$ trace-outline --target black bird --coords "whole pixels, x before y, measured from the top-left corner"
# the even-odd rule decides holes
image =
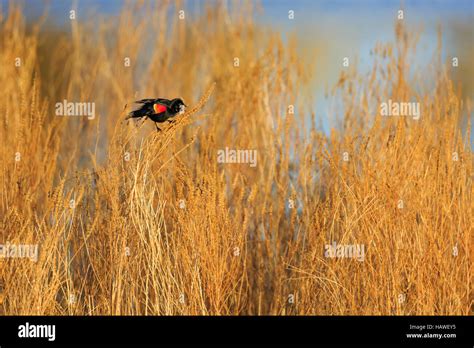
[[[171,100],[159,98],[155,99],[144,99],[134,102],[139,104],[143,104],[140,108],[129,113],[126,119],[133,118],[138,118],[147,117],[154,121],[157,131],[161,131],[157,124],[158,123],[162,123],[166,121],[170,122],[170,123],[175,121],[170,119],[170,118],[174,117],[182,111],[184,111],[185,105],[181,98],[176,98]]]

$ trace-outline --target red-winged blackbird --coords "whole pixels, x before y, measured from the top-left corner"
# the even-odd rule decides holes
[[[155,99],[144,99],[134,102],[136,103],[143,104],[140,108],[129,113],[126,119],[133,118],[147,117],[154,121],[158,132],[162,130],[157,126],[157,123],[161,123],[166,121],[170,122],[170,123],[175,121],[170,119],[175,116],[183,110],[186,106],[181,98],[176,98],[171,100],[159,98]]]

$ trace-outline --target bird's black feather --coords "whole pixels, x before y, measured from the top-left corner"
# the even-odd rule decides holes
[[[149,117],[152,121],[160,123],[167,121],[167,120],[171,122],[169,119],[175,116],[180,112],[182,107],[186,105],[184,103],[180,98],[176,98],[171,100],[160,98],[154,99],[144,99],[134,102],[138,104],[143,104],[141,107],[129,113],[126,119],[133,118]],[[156,114],[155,107],[156,103],[166,107],[164,111]]]

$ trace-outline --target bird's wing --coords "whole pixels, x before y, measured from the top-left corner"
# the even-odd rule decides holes
[[[158,98],[154,100],[154,103],[157,103],[165,106],[168,107],[171,105],[171,101],[167,99],[162,98]]]
[[[155,102],[155,99],[144,99],[140,100],[134,102],[136,103],[143,104],[149,103],[151,103]]]

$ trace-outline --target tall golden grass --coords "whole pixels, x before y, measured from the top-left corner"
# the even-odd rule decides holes
[[[0,259],[1,311],[5,315],[31,314],[48,315],[248,315],[472,314],[471,271],[471,243],[474,223],[472,174],[473,158],[468,135],[463,139],[459,125],[463,115],[472,115],[472,104],[450,80],[451,69],[437,57],[410,76],[410,53],[414,51],[417,37],[397,23],[395,42],[375,45],[373,69],[366,75],[353,66],[343,71],[332,93],[344,107],[330,116],[340,116],[341,126],[327,135],[318,130],[307,87],[313,70],[298,58],[294,37],[284,42],[278,33],[253,23],[249,14],[256,10],[245,4],[231,13],[219,2],[199,18],[168,16],[172,5],[166,2],[154,8],[145,1],[128,4],[116,20],[96,17],[72,21],[69,34],[36,24],[28,27],[20,9],[12,4],[7,16],[0,14],[0,183],[0,243],[39,244],[39,261],[11,258]],[[132,102],[142,97],[180,97],[192,107],[160,133],[149,123],[123,122]],[[388,99],[420,101],[422,113],[420,121],[402,117],[380,117],[377,106]],[[96,102],[96,119],[54,116],[54,104],[63,100]],[[365,260],[324,258],[325,245],[333,242],[365,245]],[[258,165],[217,163],[217,150],[227,148],[258,150]],[[131,59],[131,67],[124,66],[124,57]],[[288,105],[295,105],[295,114],[288,113]],[[147,11],[146,21],[136,13]],[[234,58],[239,57],[240,67],[234,67]],[[16,58],[21,57],[21,67],[15,67]]]

